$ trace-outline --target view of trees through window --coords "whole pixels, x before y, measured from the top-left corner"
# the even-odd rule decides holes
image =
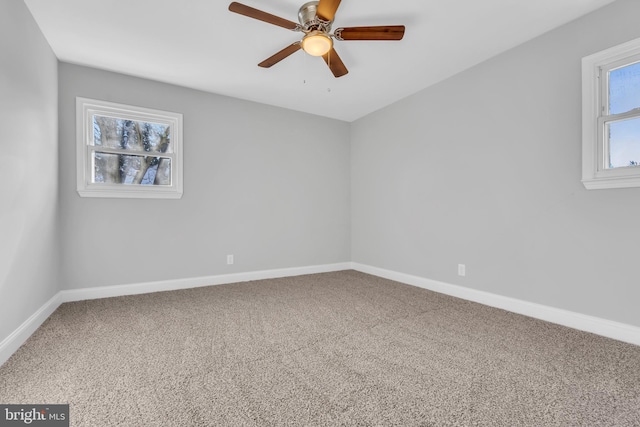
[[[607,133],[609,141],[609,168],[616,168],[640,165],[640,117],[637,116],[607,123]],[[609,114],[613,115],[636,111],[640,114],[640,62],[609,71]]]
[[[93,154],[93,183],[148,185],[171,185],[171,159],[160,154],[172,152],[170,129],[170,125],[137,121],[97,115],[93,116],[94,145],[96,149]]]

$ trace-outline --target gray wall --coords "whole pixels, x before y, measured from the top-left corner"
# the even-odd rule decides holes
[[[58,186],[57,115],[57,60],[22,0],[2,0],[0,4],[0,119],[0,277],[0,342],[58,292],[58,277],[57,190]]]
[[[529,42],[384,109],[359,120],[352,124],[352,261],[640,326],[637,229],[640,218],[640,189],[586,190],[581,183],[581,57],[640,36],[640,1],[622,0]],[[466,263],[467,277],[457,277],[457,263]]]
[[[62,287],[68,289],[124,284],[350,261],[349,123],[333,120],[84,67],[61,63],[59,67],[60,153],[60,189],[63,260]],[[184,117],[184,196],[178,200],[80,198],[76,191],[75,152],[75,96],[92,98],[183,113]],[[226,254],[235,254],[235,265],[226,266]]]

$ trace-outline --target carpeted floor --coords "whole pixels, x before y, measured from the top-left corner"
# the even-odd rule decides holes
[[[63,304],[0,369],[0,403],[70,403],[71,426],[257,426],[282,425],[515,426],[640,426],[640,347],[635,346],[352,271],[321,274]]]

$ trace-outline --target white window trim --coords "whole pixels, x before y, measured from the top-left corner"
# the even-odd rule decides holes
[[[632,62],[632,57],[640,55],[640,38],[582,58],[582,182],[586,189],[600,189],[617,188],[640,187],[640,167],[636,166],[611,169],[606,168],[604,162],[606,151],[604,130],[603,109],[607,102],[606,84],[602,83],[604,76],[602,70],[608,70],[617,66],[624,62]]]
[[[182,139],[183,119],[182,114],[85,98],[76,97],[77,182],[77,190],[81,197],[134,198],[181,198],[183,193],[183,170]],[[171,126],[171,137],[172,153],[162,154],[171,158],[171,186],[134,185],[93,183],[92,178],[93,128],[92,115],[96,113],[121,118],[128,118],[132,120],[166,124]]]

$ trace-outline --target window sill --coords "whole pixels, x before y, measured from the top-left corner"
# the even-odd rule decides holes
[[[613,177],[599,178],[583,179],[582,182],[586,189],[604,189],[625,188],[640,187],[640,175],[636,175],[634,176],[627,176]]]
[[[161,191],[156,188],[146,190],[143,188],[137,189],[133,188],[125,191],[121,189],[115,190],[112,188],[92,188],[88,189],[86,188],[81,190],[77,190],[78,194],[82,197],[111,198],[134,198],[157,199],[180,199],[182,196],[182,191],[177,191],[173,189],[166,191]]]

